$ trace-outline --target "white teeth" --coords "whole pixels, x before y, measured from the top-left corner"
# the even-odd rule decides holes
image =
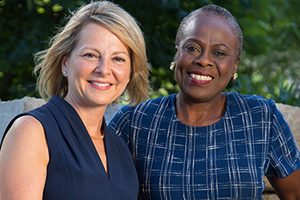
[[[101,83],[97,82],[93,82],[91,83],[100,87],[105,87],[111,85],[108,83]]]
[[[200,75],[191,73],[190,76],[195,79],[203,81],[208,81],[212,80],[212,77],[204,75]]]

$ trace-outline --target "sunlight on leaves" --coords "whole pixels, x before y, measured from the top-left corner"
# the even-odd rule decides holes
[[[41,7],[37,7],[37,13],[40,14],[44,14],[46,12],[45,8]]]
[[[5,0],[0,0],[0,7],[4,6],[5,4]]]
[[[54,4],[52,7],[53,12],[59,12],[63,10],[63,7],[62,6],[58,4]]]

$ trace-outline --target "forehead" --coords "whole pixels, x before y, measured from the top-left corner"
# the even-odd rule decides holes
[[[206,13],[201,13],[197,14],[191,18],[183,31],[183,36],[182,40],[184,40],[191,37],[194,39],[206,37],[206,36],[217,41],[224,42],[232,43],[232,44],[236,45],[237,40],[237,36],[236,35],[233,31],[233,29],[229,22],[224,19],[224,18],[210,14]]]
[[[99,23],[95,22],[89,22],[91,23],[84,24],[81,29],[78,35],[80,40],[89,40],[93,41],[96,38],[102,39],[103,38],[109,37],[114,40],[118,40],[117,36],[109,30],[103,25]]]
[[[81,30],[78,35],[78,40],[77,44],[80,45],[90,45],[96,48],[105,47],[112,47],[117,46],[118,48],[127,49],[128,51],[128,46],[114,33],[105,26],[100,23],[95,22],[91,22],[87,24],[81,29]]]

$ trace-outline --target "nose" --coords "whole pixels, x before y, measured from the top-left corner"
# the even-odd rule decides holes
[[[205,50],[207,51],[204,51],[197,56],[195,57],[194,62],[195,63],[200,66],[203,67],[211,67],[213,64],[212,58],[210,54],[209,55],[209,51]]]
[[[109,75],[111,73],[111,69],[109,61],[103,58],[100,58],[95,69],[95,72],[100,74],[104,76],[105,75]]]

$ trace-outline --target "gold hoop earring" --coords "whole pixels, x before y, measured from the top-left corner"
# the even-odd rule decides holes
[[[235,81],[238,77],[238,73],[236,71],[233,75],[233,78],[231,78]]]
[[[175,63],[174,61],[170,63],[170,65],[169,69],[172,71],[174,71],[174,70],[176,66],[176,61]]]

